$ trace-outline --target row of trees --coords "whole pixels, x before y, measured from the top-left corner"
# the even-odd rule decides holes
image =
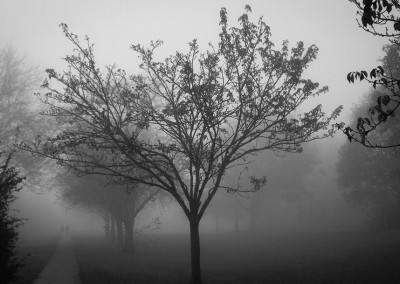
[[[64,57],[69,69],[60,73],[52,69],[47,70],[48,78],[43,85],[47,92],[38,95],[47,108],[43,113],[58,123],[57,132],[37,137],[33,143],[21,143],[20,148],[50,158],[83,174],[98,174],[121,179],[137,185],[134,190],[141,191],[147,187],[170,194],[184,211],[190,225],[192,276],[192,283],[201,283],[199,223],[212,199],[221,188],[234,192],[258,191],[265,183],[265,179],[252,177],[251,189],[242,185],[231,186],[223,181],[227,170],[245,165],[256,155],[265,150],[288,152],[302,152],[302,143],[331,136],[334,131],[330,126],[339,114],[341,106],[327,116],[319,105],[301,114],[298,109],[309,98],[326,92],[327,88],[302,77],[302,73],[317,56],[318,49],[314,46],[306,48],[301,41],[291,49],[286,41],[278,50],[270,40],[270,29],[261,19],[255,24],[248,19],[252,8],[246,6],[244,14],[238,18],[239,27],[229,27],[225,8],[220,11],[220,42],[202,54],[195,39],[190,45],[187,53],[178,52],[163,61],[156,61],[155,54],[161,42],[153,42],[149,48],[133,44],[132,49],[140,57],[142,74],[129,76],[112,64],[102,71],[96,64],[93,47],[88,38],[83,43],[62,23],[64,35],[73,43],[75,54]]]
[[[158,190],[147,187],[148,188],[137,189],[140,185],[127,182],[124,180],[112,180],[102,177],[87,175],[81,177],[77,177],[72,173],[64,173],[57,179],[63,181],[61,186],[62,190],[62,198],[64,202],[73,206],[79,206],[97,212],[104,221],[104,225],[106,238],[120,247],[126,252],[134,252],[134,243],[135,221],[140,212],[150,206],[154,205],[156,201],[165,201],[166,197],[161,194]],[[156,224],[149,224],[155,227]]]

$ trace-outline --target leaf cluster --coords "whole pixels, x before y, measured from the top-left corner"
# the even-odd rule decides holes
[[[400,80],[394,76],[399,70],[397,65],[395,65],[399,55],[396,53],[399,49],[397,45],[394,44],[383,47],[386,54],[382,61],[383,65],[371,70],[369,74],[365,71],[348,73],[347,80],[352,83],[356,80],[365,80],[372,84],[375,92],[379,94],[375,99],[375,104],[370,105],[366,116],[358,117],[355,129],[349,126],[339,125],[338,126],[347,137],[350,142],[354,141],[358,142],[367,147],[372,148],[388,148],[400,146],[398,142],[387,144],[378,144],[368,139],[367,135],[371,132],[373,132],[382,127],[383,124],[391,117],[395,117],[396,112],[400,105],[399,93],[400,87]],[[384,72],[385,68],[387,69],[387,73]],[[392,68],[393,64],[396,69]]]
[[[368,117],[359,117],[355,129],[341,125],[338,126],[350,141],[356,141],[369,148],[375,148],[396,147],[400,146],[398,142],[390,144],[382,145],[374,143],[367,139],[367,135],[378,128],[391,117],[395,117],[395,112],[400,104],[399,95],[400,83],[399,74],[400,70],[398,64],[399,51],[400,21],[399,14],[400,6],[397,0],[364,0],[362,3],[356,0],[350,0],[355,4],[358,9],[358,14],[361,18],[361,22],[357,19],[359,26],[366,31],[375,35],[388,38],[393,44],[387,45],[383,48],[386,54],[382,61],[384,66],[379,66],[373,69],[369,73],[366,71],[357,71],[348,73],[347,77],[348,83],[353,83],[357,80],[370,82],[374,89],[379,88],[387,89],[387,93],[377,98],[376,104],[370,107],[368,113]]]
[[[395,38],[399,36],[400,28],[400,20],[399,16],[396,12],[400,7],[398,0],[363,0],[362,3],[357,0],[349,0],[352,2],[359,8],[358,14],[361,18],[361,23],[358,19],[359,26],[363,28],[366,31],[377,35],[386,37]],[[383,30],[378,30],[379,27],[383,27]]]

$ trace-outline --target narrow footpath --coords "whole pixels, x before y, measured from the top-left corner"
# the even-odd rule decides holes
[[[60,242],[53,255],[46,266],[39,275],[38,279],[33,284],[80,284],[79,275],[79,270],[74,250],[74,246],[72,238],[69,234],[62,234],[60,238]]]

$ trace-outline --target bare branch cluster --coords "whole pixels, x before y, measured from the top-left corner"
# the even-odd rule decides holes
[[[304,71],[317,56],[318,48],[314,46],[306,48],[301,41],[291,48],[286,40],[278,50],[270,40],[270,29],[261,18],[256,24],[248,20],[251,9],[247,6],[245,12],[239,19],[239,27],[228,27],[226,10],[221,8],[220,41],[217,47],[211,45],[208,51],[201,53],[196,39],[190,43],[188,53],[178,52],[163,61],[156,61],[154,56],[162,42],[152,42],[150,46],[132,45],[132,49],[141,59],[141,74],[129,76],[114,65],[107,66],[103,72],[96,65],[93,46],[87,37],[82,45],[77,36],[71,33],[65,24],[61,25],[65,35],[75,47],[75,54],[64,58],[70,68],[61,74],[52,69],[46,70],[49,78],[43,85],[47,92],[38,95],[48,108],[43,114],[56,119],[59,124],[59,132],[50,137],[39,137],[32,143],[24,143],[20,146],[32,152],[52,158],[82,173],[95,173],[118,176],[168,192],[175,198],[189,219],[193,238],[192,254],[199,252],[198,225],[207,207],[219,188],[227,169],[247,162],[248,158],[264,150],[298,152],[302,150],[301,143],[328,137],[335,131],[331,126],[341,110],[340,106],[330,115],[325,115],[320,104],[301,114],[297,114],[299,107],[310,98],[325,93],[328,89],[302,76]],[[261,189],[267,179],[253,177],[251,181],[255,190]],[[195,272],[196,283],[200,283],[196,258],[192,268]]]

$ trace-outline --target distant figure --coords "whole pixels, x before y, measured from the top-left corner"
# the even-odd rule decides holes
[[[64,232],[64,226],[62,224],[61,228],[60,232],[61,230],[61,234],[65,233]]]
[[[65,233],[68,234],[69,232],[70,227],[69,226],[67,223],[65,226]]]

